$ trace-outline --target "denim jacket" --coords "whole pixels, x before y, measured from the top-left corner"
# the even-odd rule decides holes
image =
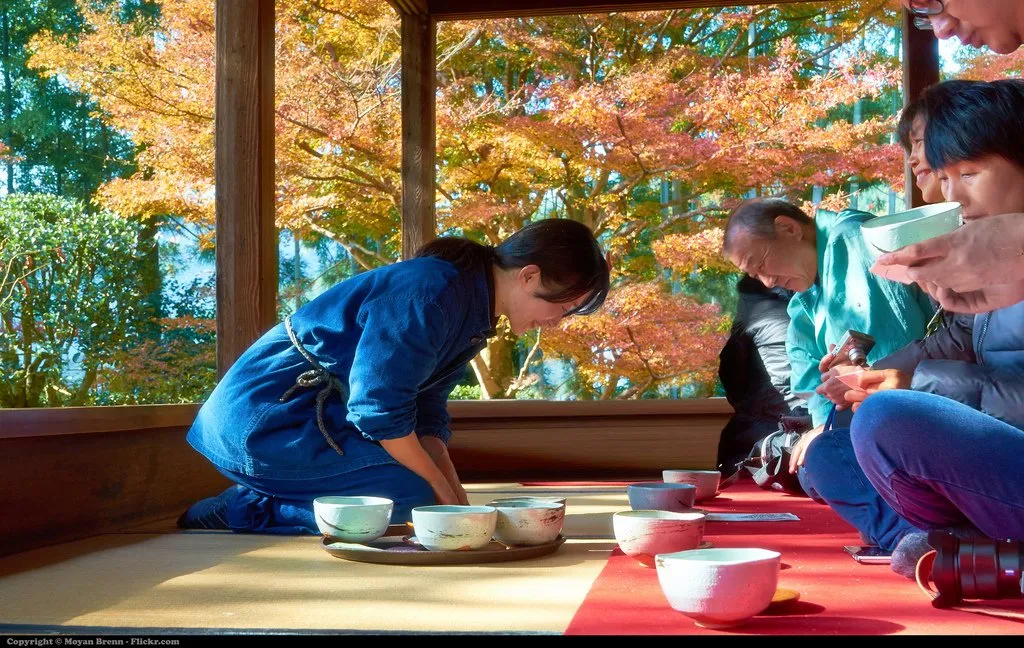
[[[894,368],[913,375],[911,389],[945,396],[999,419],[1020,429],[1024,429],[1024,302],[1006,308],[973,316],[959,315],[947,326],[928,338],[914,343],[873,365],[875,369]]]
[[[446,399],[471,362],[494,333],[491,275],[481,267],[463,272],[440,258],[418,258],[367,271],[331,288],[295,312],[289,320],[299,343],[334,379],[339,389],[328,394],[323,406],[324,433],[318,424],[316,399],[323,387],[297,387],[286,401],[281,399],[311,365],[290,340],[284,323],[280,323],[255,342],[227,372],[200,410],[186,440],[218,467],[256,477],[276,479],[311,479],[341,474],[369,466],[396,462],[378,442],[411,434],[436,436],[447,444],[450,434]],[[324,434],[328,434],[338,449],[332,448]]]

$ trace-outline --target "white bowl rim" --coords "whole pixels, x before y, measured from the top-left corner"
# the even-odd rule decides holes
[[[452,505],[428,505],[413,508],[412,512],[439,514],[488,514],[497,511],[496,507],[492,506]]]
[[[505,508],[509,509],[526,510],[534,509],[543,510],[555,510],[564,509],[565,505],[557,502],[536,500],[521,500],[517,501],[509,501],[498,503],[488,503],[487,506],[499,509]]]
[[[615,512],[612,517],[617,517],[672,521],[697,521],[706,518],[706,513],[694,511],[683,511],[679,512],[663,510],[647,509],[638,509],[634,510],[626,510]]]
[[[704,565],[727,565],[750,564],[777,560],[781,558],[781,552],[760,548],[730,548],[723,547],[717,548],[697,549],[656,555],[656,560],[660,562],[685,562]],[[730,553],[735,554],[733,558],[728,557]]]
[[[943,202],[923,206],[891,214],[877,216],[861,224],[861,230],[881,230],[887,228],[894,228],[916,222],[923,219],[942,216],[962,208],[961,202]]]
[[[696,485],[689,483],[665,482],[650,482],[648,483],[640,483],[630,484],[627,488],[645,489],[660,490],[682,490],[697,489]]]
[[[494,498],[490,501],[504,501],[525,500],[548,501],[562,500],[567,498],[563,496],[551,495],[519,495],[511,496],[512,495],[506,497]]]
[[[713,470],[701,470],[679,469],[665,469],[662,473],[683,473],[706,474],[714,474],[721,475],[721,471]]]
[[[489,501],[487,506],[496,506],[499,504],[509,502],[536,502],[551,503],[560,505],[564,505],[567,500],[565,497],[549,496],[519,496],[515,497],[496,498]]]
[[[349,507],[393,505],[393,500],[387,498],[371,496],[323,496],[313,499],[314,505],[343,507]]]

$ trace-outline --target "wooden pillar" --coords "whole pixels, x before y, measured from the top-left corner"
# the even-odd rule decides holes
[[[217,318],[217,373],[222,376],[243,351],[276,322],[277,262],[278,240],[274,217],[274,38],[275,16],[273,0],[216,0],[216,82],[215,141]]]
[[[410,259],[419,247],[436,237],[435,204],[435,146],[436,24],[431,15],[403,13],[401,17],[402,50],[401,54],[402,166],[402,256]]]
[[[918,97],[929,86],[939,82],[940,62],[937,39],[932,31],[918,29],[913,24],[913,16],[904,9],[902,25],[903,35],[903,92],[905,105]],[[908,208],[920,206],[924,204],[920,191],[916,185],[913,174],[908,163],[905,167],[905,194],[909,200]]]

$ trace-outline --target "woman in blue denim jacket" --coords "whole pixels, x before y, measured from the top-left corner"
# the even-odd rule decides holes
[[[878,493],[904,518],[919,529],[941,529],[959,535],[982,534],[994,538],[1024,540],[1024,302],[1009,307],[974,316],[973,322],[958,318],[947,329],[884,360],[857,377],[859,388],[845,393],[845,400],[854,404],[852,435],[857,458]],[[1004,80],[994,82],[936,86],[924,95],[928,115],[925,138],[928,162],[937,173],[947,200],[961,202],[965,221],[1024,211],[1024,95],[1024,81]],[[928,549],[925,533],[912,533],[903,538],[893,554],[893,567],[912,578],[912,565]]]
[[[564,316],[594,313],[603,303],[609,288],[609,267],[590,229],[574,220],[552,219],[530,224],[494,248],[460,238],[442,238],[429,243],[413,259],[362,273],[329,289],[261,337],[232,366],[202,406],[186,440],[235,484],[219,496],[200,501],[179,518],[179,527],[274,533],[318,533],[312,514],[312,499],[322,495],[373,495],[394,500],[394,520],[408,520],[412,507],[437,502],[447,504],[467,503],[466,495],[446,448],[450,435],[446,399],[463,376],[470,361],[484,348],[501,314],[507,317],[513,333],[557,324]]]

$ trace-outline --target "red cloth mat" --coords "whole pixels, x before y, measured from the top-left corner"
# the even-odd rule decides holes
[[[800,600],[772,613],[757,616],[744,625],[725,631],[706,630],[670,607],[660,587],[655,568],[645,567],[616,548],[568,627],[565,634],[831,634],[869,635],[902,633],[919,634],[1024,634],[1024,624],[965,612],[934,609],[915,583],[892,572],[888,565],[860,565],[842,550],[844,545],[861,544],[858,533],[827,507],[809,500],[761,490],[751,484],[739,484],[723,492],[714,500],[698,503],[701,508],[717,512],[793,512],[801,521],[744,523],[708,522],[705,537],[717,547],[763,547],[781,552],[783,565],[778,587],[799,591]],[[999,601],[986,604],[1024,612],[1024,601]]]

